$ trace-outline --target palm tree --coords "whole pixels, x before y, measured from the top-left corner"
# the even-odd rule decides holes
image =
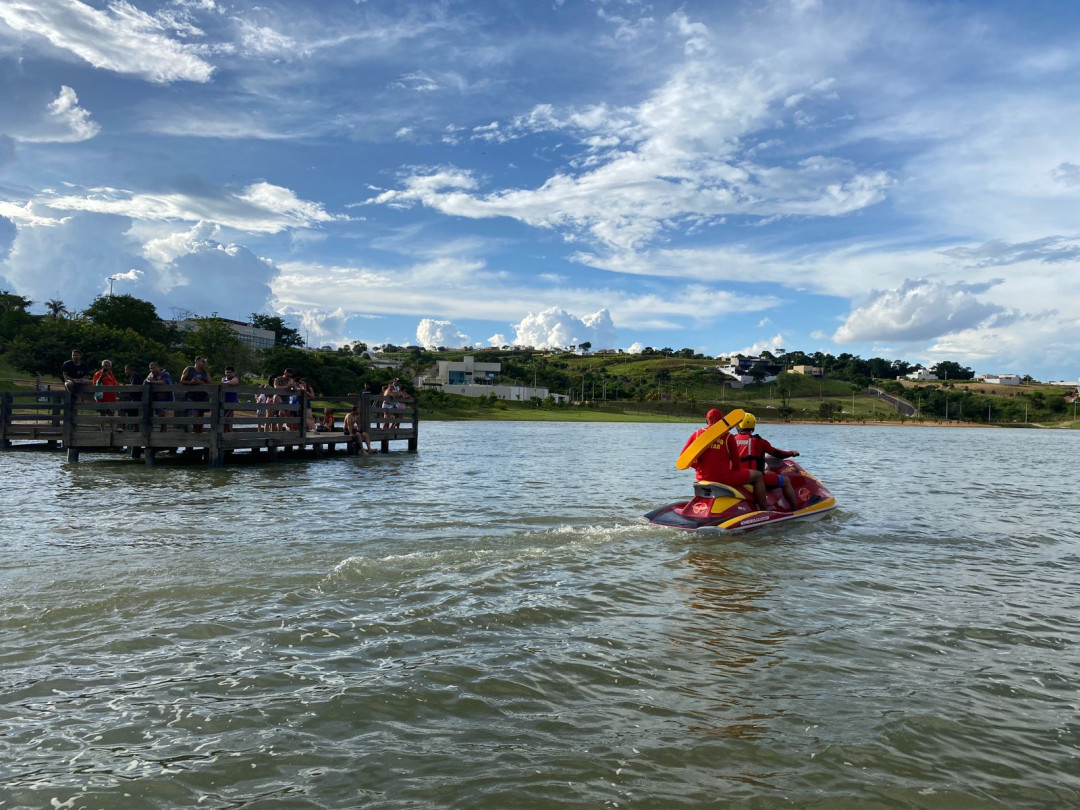
[[[63,301],[56,299],[52,299],[45,302],[44,304],[48,312],[48,317],[55,320],[71,313],[66,307]]]

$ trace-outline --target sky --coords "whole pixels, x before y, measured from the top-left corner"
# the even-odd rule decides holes
[[[1080,8],[1067,1],[725,0],[666,2],[623,0],[0,0],[0,289],[79,310],[110,290],[153,301],[164,318],[186,313],[246,319],[254,312],[282,315],[311,345],[570,346],[590,342],[593,349],[690,348],[710,356],[784,349],[900,359],[929,366],[950,359],[981,373],[1020,373],[1044,380],[1077,380],[1080,364]]]

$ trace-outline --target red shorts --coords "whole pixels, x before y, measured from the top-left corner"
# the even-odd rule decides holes
[[[766,487],[773,488],[781,486],[781,475],[776,473],[766,472],[764,474],[764,482]]]
[[[719,483],[725,484],[731,486],[737,486],[749,484],[750,475],[752,471],[747,468],[741,468],[737,470],[725,473],[715,479]]]

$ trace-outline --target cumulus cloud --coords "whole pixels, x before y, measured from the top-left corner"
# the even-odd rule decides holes
[[[1004,307],[981,302],[976,294],[987,291],[989,285],[949,284],[944,282],[919,279],[906,281],[900,288],[873,292],[863,304],[852,311],[832,338],[838,343],[869,341],[908,341],[927,340],[962,331],[986,322],[992,317],[1006,312]]]
[[[552,307],[536,314],[531,312],[513,327],[515,331],[514,345],[541,348],[559,348],[590,342],[594,349],[612,348],[615,344],[616,332],[609,312],[606,308],[579,318],[558,307]]]
[[[48,102],[40,95],[35,98],[30,94],[23,100],[13,99],[0,110],[0,123],[8,132],[0,146],[0,167],[14,157],[15,142],[36,143],[74,143],[90,139],[100,132],[100,126],[92,120],[90,112],[79,105],[77,93],[70,87],[63,85],[55,98]]]
[[[732,356],[738,354],[748,356],[759,356],[763,350],[774,354],[786,348],[785,343],[785,339],[782,333],[776,335],[754,343],[739,350],[726,352],[726,356]]]
[[[27,36],[29,42],[41,37],[56,48],[69,52],[99,69],[139,76],[152,82],[163,83],[183,80],[199,82],[209,82],[214,68],[199,56],[194,46],[180,42],[170,34],[178,28],[188,35],[200,32],[167,12],[152,16],[124,0],[113,0],[104,11],[77,0],[8,0],[0,5],[0,19],[10,28]]]
[[[468,335],[464,334],[456,325],[449,321],[424,318],[419,322],[416,332],[417,343],[427,349],[433,349],[441,346],[455,348],[470,345],[471,341]]]

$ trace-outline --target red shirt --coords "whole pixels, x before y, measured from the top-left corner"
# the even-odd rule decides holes
[[[740,457],[744,465],[763,472],[765,468],[765,455],[771,455],[780,458],[787,458],[795,455],[795,451],[786,451],[777,449],[762,437],[755,434],[740,433],[733,437]]]
[[[711,444],[691,465],[695,468],[697,480],[704,480],[724,483],[731,473],[740,470],[739,452],[732,433],[728,432],[719,439]],[[691,435],[684,446],[684,450],[708,428],[701,428]]]

